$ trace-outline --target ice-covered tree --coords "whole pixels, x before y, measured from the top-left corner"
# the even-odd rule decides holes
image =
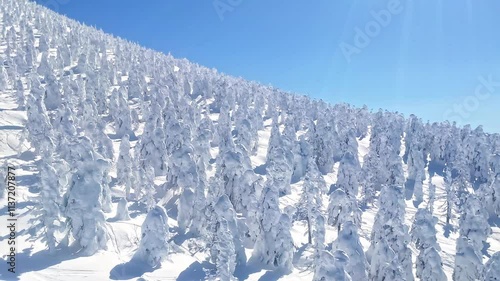
[[[36,204],[33,210],[34,222],[33,227],[35,231],[42,230],[41,235],[35,237],[41,237],[48,247],[49,251],[54,252],[57,245],[56,233],[62,229],[63,223],[60,211],[61,209],[62,197],[60,193],[63,187],[62,185],[62,181],[49,156],[49,158],[41,160],[39,167],[40,171],[39,175],[40,179],[40,196],[36,200]]]
[[[224,233],[229,235],[235,256],[234,260],[236,268],[243,268],[246,263],[246,257],[245,250],[242,243],[240,235],[238,223],[236,218],[236,214],[231,203],[229,199],[226,195],[222,195],[219,199],[214,206],[215,215],[217,216],[217,223],[223,224],[224,222],[226,230],[224,230]],[[229,231],[229,233],[226,232]]]
[[[455,259],[455,265],[453,275],[453,281],[474,281],[480,279],[483,268],[482,257],[481,252],[478,252],[475,248],[472,241],[465,237],[460,236],[457,240]]]
[[[160,206],[156,206],[149,211],[147,216],[141,227],[141,241],[138,249],[134,257],[145,262],[153,268],[159,267],[168,254],[169,250],[169,246],[168,237],[169,233],[168,218],[165,209]]]
[[[156,201],[155,197],[156,193],[156,190],[154,182],[155,176],[154,168],[151,166],[141,167],[139,165],[137,173],[138,183],[134,187],[134,199],[135,199],[145,205],[148,211],[154,208]]]
[[[353,155],[351,152],[346,152],[340,162],[338,172],[336,185],[338,189],[341,189],[345,191],[347,195],[355,198],[358,194],[359,190],[359,181],[358,177],[361,170],[361,167],[357,158],[357,155]]]
[[[91,141],[85,137],[80,137],[72,149],[79,158],[75,164],[76,168],[74,172],[69,186],[64,197],[63,207],[69,230],[78,245],[88,254],[92,254],[101,249],[105,249],[108,237],[105,218],[102,210],[104,173],[110,165],[109,161],[105,160],[92,149]]]
[[[316,268],[315,273],[314,271],[313,281],[326,281],[330,280],[343,281],[347,281],[356,280],[358,279],[352,279],[348,272],[344,269],[347,263],[348,264],[350,259],[348,255],[344,252],[340,250],[336,250],[333,254],[327,251],[322,252],[320,261]]]
[[[117,183],[123,185],[125,188],[125,198],[131,199],[130,195],[133,185],[137,184],[132,168],[132,163],[133,165],[132,158],[130,152],[130,146],[129,135],[124,135],[120,143],[118,160],[116,164],[117,172]]]
[[[497,252],[491,256],[486,264],[485,263],[484,269],[482,273],[482,279],[480,280],[489,281],[494,281],[499,280],[500,276],[500,252]]]
[[[415,146],[410,148],[408,158],[408,176],[407,181],[411,184],[413,184],[413,192],[416,202],[423,202],[423,182],[425,179],[425,161],[423,152],[421,147]]]
[[[465,203],[462,209],[459,224],[459,232],[460,236],[468,239],[471,247],[477,252],[479,256],[489,235],[490,235],[492,231],[490,226],[488,222],[488,215],[481,201],[474,194],[469,194],[466,199]]]
[[[303,180],[303,187],[300,199],[297,205],[296,220],[305,220],[307,224],[308,243],[312,243],[312,239],[313,229],[316,223],[316,218],[321,214],[322,198],[321,196],[326,185],[322,176],[317,167],[317,165],[312,157],[310,157],[306,174]]]
[[[402,187],[393,185],[383,188],[379,198],[379,209],[376,215],[371,235],[371,245],[367,252],[367,257],[373,269],[374,261],[381,258],[377,256],[377,248],[381,241],[385,241],[395,254],[398,261],[405,275],[405,279],[409,281],[413,280],[412,266],[411,251],[408,245],[410,238],[408,231],[408,227],[404,224],[405,204],[402,192]],[[377,265],[378,270],[381,268]],[[393,259],[385,259],[386,261]]]
[[[47,73],[49,74],[45,74],[45,78],[44,79],[46,84],[45,88],[45,92],[44,101],[47,110],[55,110],[61,105],[62,101],[62,95],[61,88],[56,76],[52,73]]]
[[[369,280],[375,280],[379,281],[388,280],[406,280],[402,269],[395,252],[389,245],[386,239],[380,239],[377,243],[374,249],[373,257],[371,258],[369,274]]]
[[[127,199],[123,197],[124,198],[120,198],[117,205],[117,212],[115,218],[117,220],[129,220],[131,219],[129,214],[128,207],[128,203]]]
[[[330,199],[327,212],[328,214],[328,224],[332,226],[337,227],[338,233],[345,222],[353,222],[359,227],[361,223],[361,211],[357,204],[356,199],[346,194],[344,190],[338,189],[330,194]]]
[[[410,232],[412,240],[416,245],[416,249],[423,250],[427,248],[432,247],[437,245],[436,232],[435,226],[437,222],[437,218],[432,216],[432,213],[427,209],[421,208],[417,210],[412,227]]]
[[[404,272],[400,266],[397,258],[395,258],[390,261],[386,263],[383,267],[379,276],[378,279],[374,279],[374,281],[378,281],[393,280],[407,281],[406,277]]]
[[[272,181],[268,180],[262,193],[261,206],[261,211],[259,215],[259,219],[260,233],[254,246],[253,256],[259,261],[266,265],[272,266],[287,271],[291,270],[293,254],[293,243],[290,232],[291,223],[288,215],[281,215],[278,204],[279,198],[279,194],[277,188]]]
[[[316,262],[320,257],[322,252],[325,248],[325,238],[326,234],[325,223],[325,219],[323,215],[319,214],[317,214],[314,220],[314,226],[312,234],[312,238],[313,246],[315,253],[315,258]]]
[[[349,260],[346,266],[346,270],[353,279],[353,280],[366,281],[368,280],[367,273],[368,265],[363,248],[360,242],[360,239],[358,233],[358,227],[352,222],[350,221],[343,224],[337,238],[332,245],[332,250],[342,250],[349,256]]]
[[[17,79],[16,81],[15,88],[17,101],[18,107],[19,110],[25,109],[26,98],[25,95],[24,91],[24,87],[23,83],[21,79]]]
[[[292,168],[289,164],[290,162],[287,158],[287,153],[285,149],[280,147],[278,147],[271,150],[269,156],[268,154],[266,171],[268,175],[268,177],[272,178],[274,182],[278,187],[281,195],[291,194],[291,189],[290,185],[292,174]]]
[[[291,220],[287,214],[282,214],[277,224],[273,228],[272,232],[276,234],[274,245],[274,253],[273,266],[286,273],[290,273],[293,269],[293,265],[292,263],[293,259],[294,247],[293,241],[290,230],[292,225]]]
[[[412,241],[415,241],[416,247],[420,252],[417,257],[416,268],[416,277],[425,280],[431,280],[442,281],[446,280],[446,276],[443,270],[442,262],[438,252],[440,249],[437,243],[435,225],[437,222],[437,218],[433,217],[431,212],[427,209],[419,208],[416,214],[413,225],[410,233]]]
[[[443,270],[443,266],[441,258],[438,250],[434,247],[430,247],[423,250],[422,251],[417,258],[416,265],[416,277],[421,280],[438,281],[446,281],[447,279],[446,275]]]
[[[216,266],[216,272],[214,277],[208,280],[225,280],[232,281],[237,279],[233,276],[236,266],[236,259],[235,248],[232,237],[232,234],[229,228],[228,223],[225,219],[221,218],[217,223],[215,235],[215,240],[213,244],[213,248],[211,249],[212,255],[212,259]]]

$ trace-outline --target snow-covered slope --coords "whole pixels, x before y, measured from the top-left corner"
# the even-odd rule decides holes
[[[332,105],[218,73],[213,70],[149,50],[73,21],[25,0],[0,0],[0,137],[1,177],[6,179],[0,195],[0,253],[5,260],[0,271],[0,280],[361,280],[497,280],[485,278],[498,277],[500,242],[500,198],[500,135],[447,123],[426,124],[414,116],[407,118],[395,113],[371,112],[344,104]]]

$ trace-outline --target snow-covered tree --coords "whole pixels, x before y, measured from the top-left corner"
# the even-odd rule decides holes
[[[343,224],[341,230],[338,235],[332,246],[332,250],[342,250],[349,256],[349,260],[346,266],[346,270],[353,279],[353,280],[366,281],[368,280],[367,273],[368,265],[363,248],[360,242],[360,239],[358,233],[358,227],[354,223],[349,221]]]
[[[361,170],[361,167],[357,158],[357,155],[354,155],[350,152],[346,152],[343,157],[341,161],[339,166],[336,185],[338,189],[341,189],[345,191],[347,195],[355,198],[358,194],[359,190],[359,181],[358,177]]]
[[[34,220],[34,230],[37,231],[42,230],[42,239],[47,245],[49,251],[53,252],[57,247],[56,233],[62,229],[63,222],[62,222],[60,210],[61,210],[62,197],[60,193],[62,189],[62,178],[60,179],[58,175],[59,174],[53,166],[52,159],[48,158],[41,161],[39,165],[40,173],[40,195],[36,200],[37,204],[33,210]]]
[[[153,209],[156,204],[155,196],[156,194],[156,190],[154,182],[155,176],[154,168],[151,166],[142,167],[140,166],[138,167],[137,178],[139,179],[138,184],[134,186],[134,195],[135,199],[147,206],[146,207],[147,211]]]
[[[472,248],[480,258],[482,256],[481,252],[488,237],[492,231],[488,221],[488,215],[481,201],[474,194],[469,194],[461,211],[459,226],[459,234],[461,238],[466,238],[468,241],[468,247]],[[457,243],[457,253],[459,249],[459,245]]]
[[[168,234],[169,236],[168,218],[165,210],[160,206],[156,206],[149,211],[141,228],[141,241],[138,249],[134,257],[145,262],[153,268],[159,267],[168,254],[169,250]]]
[[[377,256],[377,248],[382,241],[388,244],[392,251],[394,252],[404,274],[406,280],[410,281],[413,280],[412,266],[411,251],[408,245],[410,238],[408,231],[408,227],[404,224],[405,204],[402,192],[402,187],[393,185],[383,188],[379,198],[379,209],[376,215],[371,235],[371,245],[367,252],[367,256],[373,270],[380,270],[380,264],[374,266],[374,260],[379,260],[382,258]],[[393,259],[384,259],[386,262]]]
[[[421,147],[415,146],[410,148],[408,158],[408,176],[407,181],[414,184],[413,187],[414,192],[413,192],[416,202],[423,202],[423,182],[425,179],[425,161],[423,152]]]
[[[345,222],[353,222],[359,227],[361,223],[361,211],[357,205],[356,199],[348,195],[342,189],[338,189],[330,194],[330,199],[327,212],[328,214],[328,224],[332,226],[337,227],[338,233]]]
[[[500,252],[497,252],[491,256],[486,264],[485,263],[484,269],[482,273],[482,279],[480,280],[489,281],[494,281],[499,280],[500,276]]]
[[[44,102],[47,109],[48,110],[55,110],[61,105],[62,101],[62,97],[61,88],[56,76],[52,73],[47,73],[49,74],[45,74],[45,78],[44,79],[46,84],[45,89],[45,93]]]
[[[269,178],[272,178],[273,182],[277,185],[280,193],[280,195],[286,195],[291,193],[291,189],[290,185],[293,171],[290,165],[291,160],[286,150],[282,147],[277,146],[269,150],[267,157],[267,162],[266,171]]]
[[[437,222],[437,218],[433,217],[431,212],[427,209],[419,208],[416,214],[410,234],[412,239],[415,243],[417,248],[420,252],[417,258],[416,267],[416,277],[425,280],[431,280],[442,281],[446,280],[446,276],[443,270],[442,262],[438,252],[440,249],[437,243],[435,225]]]
[[[316,223],[316,219],[321,212],[322,200],[321,196],[326,185],[322,176],[318,170],[317,165],[312,157],[308,163],[308,168],[304,179],[302,193],[297,206],[296,220],[305,220],[307,223],[308,243],[312,243],[312,239],[313,229]]]
[[[381,239],[376,245],[374,249],[373,257],[371,258],[369,275],[370,279],[368,280],[375,280],[379,281],[390,280],[406,280],[402,269],[395,252],[389,245],[386,239]]]
[[[232,281],[237,279],[233,276],[236,266],[236,259],[235,248],[232,237],[233,236],[229,228],[228,223],[224,218],[217,222],[215,236],[215,240],[213,246],[211,250],[212,254],[212,259],[214,260],[216,267],[216,277],[212,280],[225,280]]]
[[[261,206],[261,213],[259,214],[260,228],[260,233],[254,246],[253,256],[263,264],[271,266],[287,271],[291,270],[293,254],[293,243],[290,232],[291,224],[289,217],[286,215],[281,215],[278,204],[279,196],[277,188],[272,181],[268,180],[262,193]]]
[[[352,279],[348,272],[344,269],[347,263],[348,264],[350,259],[346,253],[340,250],[336,250],[333,254],[327,251],[322,252],[320,261],[316,268],[313,279],[313,281],[326,281],[330,280],[343,281],[347,281],[356,280],[358,279]]]
[[[214,210],[219,222],[222,223],[224,220],[229,231],[230,236],[232,239],[233,251],[235,254],[235,258],[236,268],[243,268],[246,263],[246,257],[245,250],[242,243],[239,231],[238,224],[236,217],[236,213],[227,195],[222,195],[214,206]]]
[[[417,258],[416,265],[416,277],[421,280],[438,281],[446,281],[447,278],[443,270],[443,266],[441,258],[439,252],[436,248],[432,246],[423,250],[422,251]]]
[[[455,265],[453,275],[453,281],[472,281],[479,280],[481,276],[483,269],[482,257],[481,253],[477,251],[474,246],[472,241],[465,237],[458,237],[456,246]]]
[[[117,208],[117,212],[115,218],[117,220],[129,220],[131,219],[129,213],[127,205],[128,205],[128,202],[126,198],[120,198],[120,199],[118,202]]]
[[[75,164],[76,168],[74,172],[69,186],[64,197],[64,212],[70,232],[76,241],[75,242],[88,254],[92,254],[101,249],[105,249],[108,238],[106,227],[106,223],[102,208],[103,194],[104,187],[103,186],[104,173],[111,164],[104,159],[92,149],[91,141],[85,137],[79,137],[78,142],[72,148],[79,158]]]
[[[116,164],[117,172],[117,183],[123,185],[125,188],[125,198],[131,199],[130,195],[131,189],[137,183],[132,170],[132,163],[133,165],[132,158],[130,152],[130,146],[129,135],[124,135],[121,140],[119,150],[119,154],[118,159]]]

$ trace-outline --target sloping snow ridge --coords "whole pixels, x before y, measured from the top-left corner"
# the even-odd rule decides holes
[[[0,254],[4,260],[0,266],[0,280],[76,280],[325,280],[494,280],[498,277],[500,241],[500,135],[447,123],[424,123],[416,117],[337,104],[333,105],[237,78],[150,50],[61,16],[28,0],[0,0],[0,175],[3,180],[0,195]]]

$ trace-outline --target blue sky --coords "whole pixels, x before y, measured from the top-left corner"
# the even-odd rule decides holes
[[[454,120],[462,124],[483,125],[488,132],[500,132],[500,59],[500,1],[490,0],[479,1],[471,0],[325,0],[167,0],[132,1],[126,0],[37,0],[56,11],[147,47],[172,54],[232,75],[272,85],[288,91],[304,94],[331,102],[346,102],[359,106],[365,104],[374,109],[381,108],[420,116],[426,121]]]

